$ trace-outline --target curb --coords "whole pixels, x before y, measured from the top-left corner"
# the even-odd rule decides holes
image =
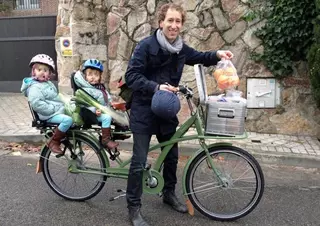
[[[44,135],[38,134],[24,135],[20,134],[22,135],[17,134],[19,135],[0,135],[0,140],[3,141],[11,142],[22,143],[37,143],[44,142]]]
[[[265,152],[252,149],[247,149],[247,151],[253,155],[261,164],[272,164],[292,166],[298,166],[308,168],[320,168],[320,157],[301,154],[284,153],[272,152]],[[39,143],[44,142],[44,135],[38,134],[32,135],[0,135],[0,140],[9,142],[26,143]],[[199,149],[199,145],[182,143],[179,145],[180,155],[186,156],[190,156]],[[132,140],[128,141],[119,141],[121,149],[128,151],[132,151]],[[155,142],[151,141],[151,144],[155,144]],[[159,152],[160,150],[155,151]],[[234,145],[237,146],[237,144]]]
[[[294,166],[308,168],[320,168],[320,157],[316,156],[312,156],[300,154],[284,153],[276,153],[259,151],[252,149],[248,150],[247,151],[254,156],[259,163],[264,164],[284,165],[289,166]],[[189,144],[183,144],[182,142],[179,146],[180,155],[187,156],[187,157],[191,156],[199,149],[199,145]],[[119,141],[121,149],[128,150],[132,150],[132,142]],[[160,153],[160,150],[155,151]],[[152,141],[151,144],[155,144]]]

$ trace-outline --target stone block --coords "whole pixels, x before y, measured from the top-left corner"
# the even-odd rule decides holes
[[[222,9],[226,12],[228,12],[232,10],[233,9],[238,6],[239,2],[239,0],[221,0]]]
[[[120,38],[118,47],[117,51],[117,55],[121,58],[125,60],[129,60],[131,56],[133,48],[134,43],[132,42],[124,32],[120,30]]]
[[[249,49],[254,49],[258,47],[262,42],[262,40],[261,40],[255,36],[254,32],[256,31],[265,25],[265,21],[263,21],[253,26],[246,30],[243,36],[243,39],[246,44],[251,48]]]
[[[232,10],[229,14],[229,20],[231,24],[233,24],[240,19],[241,19],[242,16],[245,15],[245,14],[249,8],[248,6],[240,5],[239,6]]]
[[[187,31],[198,26],[200,21],[199,20],[198,16],[195,13],[191,12],[187,12],[186,15],[187,20],[186,21],[182,29],[182,31]]]
[[[109,59],[116,59],[117,55],[117,50],[119,42],[120,36],[120,31],[118,31],[109,37],[108,46],[108,55]]]
[[[196,48],[199,49],[201,51],[209,51],[218,50],[225,44],[224,40],[223,40],[218,32],[213,32],[215,33],[212,33],[209,39],[205,41],[200,43],[200,45]]]
[[[212,14],[216,25],[218,29],[218,30],[223,31],[229,29],[230,27],[228,20],[225,18],[221,10],[219,9],[221,8],[216,8],[212,9]]]
[[[130,12],[128,16],[127,27],[127,29],[129,36],[132,36],[134,30],[139,26],[147,21],[147,11],[144,9],[146,8],[139,8]]]
[[[94,14],[93,12],[88,5],[82,4],[75,4],[73,8],[72,19],[73,17],[74,21],[90,20],[94,19]]]
[[[148,23],[144,23],[146,24],[141,25],[134,33],[133,37],[134,41],[138,42],[144,38],[150,35],[151,31],[151,25]]]
[[[231,43],[237,39],[246,29],[246,22],[244,21],[240,21],[236,23],[235,24],[231,29],[227,31],[223,34],[223,38],[224,38],[226,42]]]
[[[81,44],[76,46],[77,51],[83,60],[84,59],[96,58],[102,61],[106,61],[107,59],[107,50],[106,45],[81,45]]]
[[[108,12],[107,21],[107,35],[114,33],[120,26],[122,18],[116,14],[111,12],[109,14]]]
[[[155,0],[148,0],[147,5],[147,10],[149,14],[153,14],[154,13],[156,8],[156,4]]]

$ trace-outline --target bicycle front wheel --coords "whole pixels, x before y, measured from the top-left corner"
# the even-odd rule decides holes
[[[188,197],[195,208],[204,215],[214,220],[227,221],[235,220],[244,216],[251,212],[258,204],[262,197],[264,189],[264,177],[259,163],[247,152],[239,148],[230,146],[213,147],[208,150],[216,172],[213,169],[205,152],[203,152],[192,161],[186,175],[186,189]]]
[[[42,155],[42,166],[44,178],[51,189],[60,196],[66,199],[76,201],[84,201],[93,197],[99,193],[103,187],[107,178],[106,176],[86,173],[74,173],[69,171],[70,161],[76,162],[77,169],[86,170],[94,170],[98,172],[105,172],[106,163],[101,151],[99,151],[99,146],[86,137],[77,135],[76,134],[74,143],[72,136],[68,137],[69,142],[63,142],[66,144],[61,144],[62,151],[65,147],[65,155],[58,158],[57,159],[56,154],[52,153],[47,146]]]

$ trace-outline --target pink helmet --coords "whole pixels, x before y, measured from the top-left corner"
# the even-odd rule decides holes
[[[55,70],[55,65],[53,59],[49,56],[45,54],[39,54],[35,56],[31,59],[31,60],[29,64],[29,67],[33,68],[32,67],[35,63],[39,63],[44,64],[50,67],[53,73]]]

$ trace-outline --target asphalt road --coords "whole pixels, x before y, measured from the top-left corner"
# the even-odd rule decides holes
[[[121,226],[128,225],[126,203],[124,198],[109,203],[109,197],[117,195],[116,189],[120,188],[125,189],[127,183],[123,180],[110,179],[102,191],[94,198],[85,202],[73,202],[62,199],[50,190],[41,174],[35,174],[35,168],[36,158],[29,154],[18,156],[13,156],[0,150],[0,226],[23,226],[27,225],[38,226],[49,226],[53,225],[74,226],[90,225],[103,226]],[[281,225],[320,226],[320,169],[308,169],[296,167],[269,165],[262,165],[266,180],[266,186],[263,199],[255,210],[247,216],[234,222],[219,222],[208,219],[196,211],[194,217],[174,212],[168,206],[164,205],[158,196],[144,195],[142,210],[146,220],[153,226],[173,225],[195,225],[252,226],[256,225],[263,226],[272,225],[276,226]],[[176,187],[181,189],[181,183]],[[181,179],[181,168],[179,174]]]

